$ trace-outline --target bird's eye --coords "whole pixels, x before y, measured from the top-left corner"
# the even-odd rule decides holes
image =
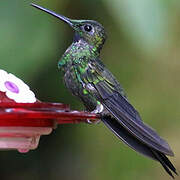
[[[91,25],[86,25],[85,24],[84,29],[86,32],[91,32],[93,28],[92,27]]]

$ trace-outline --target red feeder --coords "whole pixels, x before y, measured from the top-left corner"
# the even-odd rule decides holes
[[[30,150],[37,148],[39,141],[41,135],[47,135],[51,133],[53,129],[59,124],[66,124],[73,123],[87,122],[87,118],[92,121],[96,121],[99,118],[97,114],[87,113],[88,112],[71,111],[68,105],[63,104],[59,103],[44,103],[36,100],[34,94],[31,99],[29,97],[30,102],[34,97],[34,102],[31,103],[19,103],[19,101],[25,102],[23,100],[19,100],[19,93],[15,98],[13,93],[21,92],[19,91],[22,90],[18,87],[16,81],[12,82],[10,78],[6,80],[2,79],[1,71],[4,73],[4,71],[0,69],[0,149],[16,149],[20,152],[27,152]],[[25,89],[28,91],[25,94],[25,99],[26,101],[27,94],[32,95],[32,93],[29,89]],[[7,90],[1,89],[2,80]],[[8,93],[10,90],[10,96]]]

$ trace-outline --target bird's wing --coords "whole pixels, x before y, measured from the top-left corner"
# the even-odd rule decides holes
[[[113,115],[118,122],[134,136],[145,144],[152,148],[156,149],[158,151],[166,154],[167,155],[173,156],[174,155],[167,142],[163,139],[151,128],[147,125],[143,123],[140,117],[138,112],[135,109],[128,101],[122,90],[121,86],[119,84],[112,74],[100,63],[102,62],[93,62],[92,60],[91,64],[89,63],[88,69],[83,73],[81,73],[81,78],[83,82],[87,84],[87,83],[91,84],[94,88],[95,89],[91,91],[99,102],[100,101],[103,106],[109,111],[111,115]]]

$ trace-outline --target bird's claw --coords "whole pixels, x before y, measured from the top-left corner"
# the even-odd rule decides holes
[[[102,104],[98,104],[95,109],[96,110],[94,110],[90,112],[96,114],[101,113],[104,109],[104,108]],[[87,119],[87,123],[90,124],[98,124],[102,121],[98,119],[99,120],[91,119]]]
[[[95,124],[95,125],[100,123],[101,121],[102,120],[89,119],[88,118],[86,122],[89,124]]]

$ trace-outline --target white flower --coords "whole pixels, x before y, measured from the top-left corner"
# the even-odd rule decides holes
[[[0,69],[0,91],[5,92],[7,97],[14,100],[15,102],[20,103],[32,103],[36,102],[36,98],[35,95],[30,89],[23,81],[12,74]]]

